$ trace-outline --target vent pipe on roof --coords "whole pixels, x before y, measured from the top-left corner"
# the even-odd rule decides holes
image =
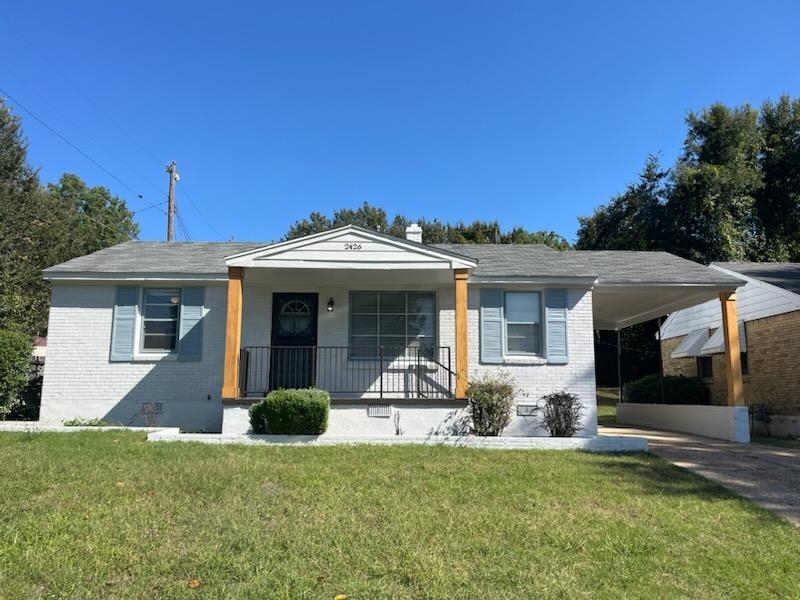
[[[406,228],[406,239],[413,242],[422,243],[422,229],[417,223],[413,223]]]

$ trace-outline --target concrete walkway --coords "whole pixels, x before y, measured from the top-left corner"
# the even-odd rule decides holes
[[[648,441],[650,452],[679,466],[688,469],[745,497],[800,527],[800,450],[776,447],[753,443],[741,444],[686,434],[624,426],[608,427],[600,426],[599,435],[645,437]]]

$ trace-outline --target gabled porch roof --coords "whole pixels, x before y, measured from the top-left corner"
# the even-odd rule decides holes
[[[226,257],[226,266],[231,267],[310,269],[368,269],[372,270],[435,269],[474,269],[477,265],[476,261],[462,254],[373,231],[352,225],[343,227],[282,242],[271,244]]]

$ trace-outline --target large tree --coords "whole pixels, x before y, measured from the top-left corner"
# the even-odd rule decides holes
[[[104,187],[88,187],[77,175],[65,174],[58,183],[43,188],[39,183],[36,171],[29,166],[27,160],[27,143],[24,139],[20,120],[0,100],[0,329],[13,329],[32,336],[46,329],[49,303],[49,287],[43,279],[41,270],[49,266],[136,237],[138,228],[124,202]]]
[[[423,240],[427,243],[509,243],[542,244],[561,250],[571,247],[564,237],[552,231],[529,231],[521,227],[516,227],[508,231],[502,231],[497,221],[483,221],[477,220],[468,224],[461,222],[455,224],[443,223],[437,219],[429,220],[422,218],[412,220],[402,215],[395,215],[390,223],[385,210],[365,203],[356,209],[342,209],[334,211],[330,217],[318,212],[312,212],[307,219],[300,220],[290,227],[284,239],[292,239],[346,225],[351,224],[401,237],[405,236],[406,227],[412,223],[418,223],[422,229]]]

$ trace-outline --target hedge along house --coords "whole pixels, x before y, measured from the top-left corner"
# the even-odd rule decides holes
[[[267,245],[254,243],[127,242],[45,270],[53,287],[41,419],[48,422],[97,417],[126,424],[174,425],[187,430],[245,432],[247,406],[273,388],[316,386],[333,395],[329,432],[340,434],[448,433],[464,408],[467,383],[471,378],[508,372],[520,389],[508,435],[546,435],[536,408],[542,395],[564,389],[578,395],[584,406],[581,435],[596,436],[593,329],[620,329],[721,295],[724,312],[736,323],[734,291],[741,280],[665,253],[557,251],[543,246],[503,245],[423,245],[419,227],[411,226],[405,240],[351,226]],[[727,331],[726,343],[737,348],[736,328]],[[733,374],[732,389],[742,385]]]
[[[743,280],[744,285],[738,288],[738,329],[740,340],[740,358],[743,374],[743,399],[746,405],[766,409],[754,411],[754,429],[760,433],[800,436],[800,303],[800,263],[716,263],[709,266],[714,270]],[[724,344],[721,318],[713,303],[706,302],[672,313],[661,328],[661,349],[665,373],[700,378],[710,386],[712,403],[725,405],[728,355]]]

